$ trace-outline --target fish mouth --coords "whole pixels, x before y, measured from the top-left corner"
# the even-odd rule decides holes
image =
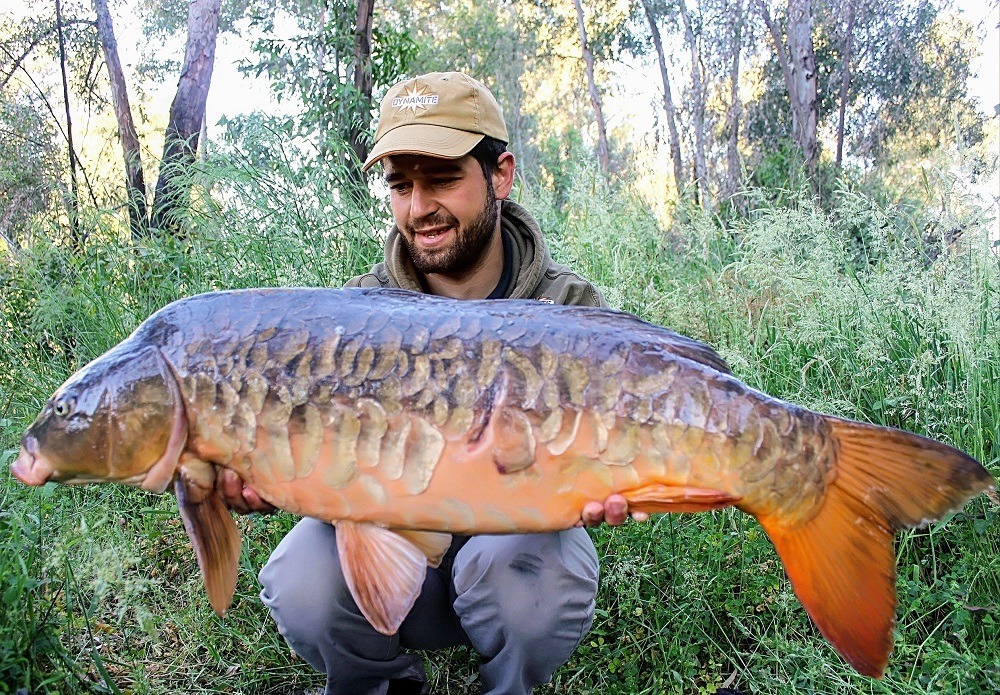
[[[11,473],[21,482],[30,486],[40,486],[46,483],[55,473],[54,466],[38,453],[36,440],[32,437],[27,437],[22,444],[18,457],[11,466]]]

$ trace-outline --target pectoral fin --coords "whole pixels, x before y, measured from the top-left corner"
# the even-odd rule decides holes
[[[682,513],[706,511],[734,505],[740,498],[719,490],[702,488],[670,486],[659,484],[652,484],[624,491],[621,493],[628,501],[630,512],[663,513]]]
[[[208,491],[192,485],[183,474],[175,481],[175,491],[182,520],[195,552],[211,606],[221,618],[230,605],[235,591],[241,547],[241,536],[231,513],[214,490]]]
[[[336,523],[336,537],[342,572],[352,596],[362,613],[375,629],[386,636],[395,634],[419,595],[425,578],[428,559],[423,550],[399,533],[371,524],[343,520]]]

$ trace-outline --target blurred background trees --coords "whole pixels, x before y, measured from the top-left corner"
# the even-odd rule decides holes
[[[92,210],[127,209],[133,235],[151,228],[174,234],[183,232],[197,153],[227,144],[248,153],[260,149],[259,128],[268,128],[295,143],[297,171],[327,171],[331,196],[364,200],[368,186],[358,167],[369,149],[379,97],[394,80],[428,70],[465,70],[491,86],[503,104],[524,180],[560,188],[572,168],[593,158],[611,179],[645,182],[648,195],[670,208],[692,204],[704,213],[745,214],[748,185],[772,191],[807,190],[822,204],[844,182],[904,190],[928,161],[955,163],[956,151],[970,152],[987,137],[989,105],[978,104],[966,87],[984,34],[945,0],[634,0],[502,0],[437,2],[388,0],[203,0],[190,4],[173,0],[69,0],[15,9],[1,13],[0,146],[11,150],[2,160],[0,234],[9,250],[22,245],[39,213],[54,211],[43,201],[56,195],[65,234],[86,237],[87,231],[73,230],[82,204]],[[242,102],[240,92],[213,79],[215,41],[237,45],[239,70],[269,92],[271,99]],[[175,84],[170,112],[155,111],[149,97]],[[227,94],[211,113],[205,110],[209,94]],[[969,169],[984,175],[984,161]],[[124,71],[119,49],[130,56]]]

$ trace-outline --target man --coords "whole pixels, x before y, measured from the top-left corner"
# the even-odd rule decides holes
[[[457,537],[439,569],[429,569],[421,595],[396,635],[383,636],[368,624],[351,597],[340,570],[334,525],[304,518],[281,542],[260,574],[263,599],[291,648],[327,677],[326,694],[418,693],[426,690],[421,659],[403,649],[434,649],[467,644],[480,653],[483,693],[530,693],[532,686],[550,681],[553,671],[568,659],[592,624],[598,579],[598,556],[583,524],[622,523],[628,515],[625,499],[618,495],[585,505],[579,526],[556,534]],[[432,73],[395,85],[384,98],[374,147],[363,169],[382,163],[395,225],[385,243],[385,261],[346,284],[355,287],[397,287],[459,299],[534,298],[544,302],[596,306],[605,305],[597,289],[567,268],[552,261],[537,223],[525,209],[508,200],[514,181],[515,164],[500,107],[485,86],[460,73]],[[230,505],[242,511],[267,509],[255,494],[231,477],[227,482]]]

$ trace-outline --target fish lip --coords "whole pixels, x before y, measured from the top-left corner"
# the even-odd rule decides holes
[[[48,482],[55,472],[54,467],[42,456],[37,452],[37,443],[33,437],[27,437],[22,444],[18,457],[11,466],[11,473],[23,484],[31,486],[40,486]]]

